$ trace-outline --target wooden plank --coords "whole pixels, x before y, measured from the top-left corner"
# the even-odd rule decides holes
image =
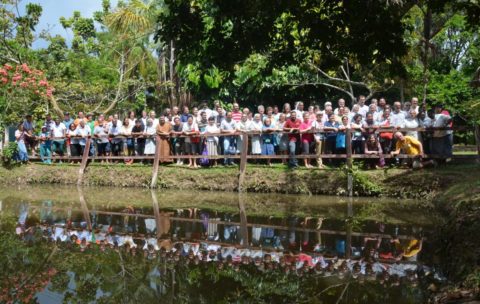
[[[156,188],[157,184],[158,174],[159,166],[159,162],[161,147],[161,140],[159,135],[157,135],[156,138],[156,143],[155,156],[153,166],[153,170],[151,183],[150,187],[152,188]]]
[[[82,157],[81,166],[80,164],[79,174],[77,182],[77,185],[81,186],[83,182],[83,178],[86,167],[88,163],[88,159],[90,147],[90,143],[91,143],[90,137],[89,136],[86,140],[86,144],[84,148],[84,152]]]

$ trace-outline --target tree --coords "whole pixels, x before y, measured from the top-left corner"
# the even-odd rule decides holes
[[[160,16],[157,38],[165,40],[174,40],[178,50],[179,72],[184,82],[198,97],[256,99],[259,92],[270,94],[271,99],[284,96],[276,96],[276,90],[284,91],[284,87],[274,87],[263,81],[254,83],[245,81],[247,71],[252,70],[255,74],[248,80],[267,78],[296,66],[301,73],[307,73],[306,79],[318,79],[319,70],[305,63],[311,62],[322,71],[341,71],[341,67],[347,59],[349,66],[381,64],[406,53],[406,46],[403,42],[404,25],[400,21],[405,8],[400,4],[387,5],[381,2],[371,1],[309,1],[305,0],[297,4],[273,1],[230,1],[228,6],[220,2],[202,1],[166,1],[167,10]],[[325,79],[315,83],[316,94],[321,93],[332,79]],[[249,68],[254,59],[263,59],[261,70]],[[350,80],[343,79],[343,83],[353,84],[360,81],[352,72]],[[297,93],[286,93],[291,96]]]

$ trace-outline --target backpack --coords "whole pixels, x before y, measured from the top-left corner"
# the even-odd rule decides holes
[[[210,162],[209,158],[200,158],[199,162],[201,166],[209,166]],[[203,147],[202,156],[208,156],[208,151],[207,146],[204,140]]]

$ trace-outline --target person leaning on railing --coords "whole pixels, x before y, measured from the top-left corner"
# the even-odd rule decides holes
[[[295,111],[290,112],[290,118],[286,122],[284,126],[284,132],[288,132],[289,144],[289,161],[288,166],[292,169],[298,167],[298,161],[296,157],[295,157],[297,146],[300,142],[300,129],[301,121],[295,116],[297,115]]]
[[[60,121],[60,118],[56,118],[51,130],[53,139],[52,146],[52,152],[56,153],[58,155],[63,157],[64,155],[65,138],[67,129],[65,125]]]
[[[405,154],[409,156],[416,156],[419,158],[404,159],[403,164],[407,164],[411,163],[413,168],[419,168],[423,167],[422,161],[422,157],[424,156],[423,146],[421,142],[414,138],[410,136],[404,136],[401,132],[397,131],[394,135],[396,142],[395,150],[391,152],[392,157],[393,156],[401,154]]]

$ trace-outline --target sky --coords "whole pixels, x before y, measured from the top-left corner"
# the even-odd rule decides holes
[[[24,0],[20,2],[20,13],[24,15],[26,3],[34,3],[42,5],[43,11],[39,23],[36,28],[36,32],[37,36],[42,30],[48,30],[53,37],[58,34],[66,38],[68,45],[73,38],[73,34],[64,30],[59,22],[60,17],[65,16],[63,17],[70,18],[75,10],[80,11],[82,16],[87,17],[93,17],[93,12],[102,10],[102,0]],[[34,43],[33,48],[44,48],[48,46],[47,42],[41,39],[37,39]],[[110,0],[112,8],[116,5],[117,0]]]

